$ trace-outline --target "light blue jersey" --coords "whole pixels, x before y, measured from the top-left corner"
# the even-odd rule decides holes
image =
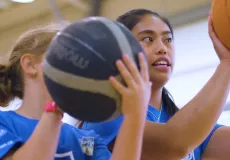
[[[85,122],[82,127],[83,129],[88,130],[92,130],[92,129],[102,137],[100,138],[103,138],[105,143],[109,144],[116,136],[121,125],[123,118],[123,116],[121,116],[112,121],[104,123],[91,123]],[[166,108],[163,104],[162,110],[161,112],[154,108],[150,106],[148,108],[147,117],[146,119],[150,121],[155,122],[166,123],[173,115],[168,114],[167,110],[166,112]],[[212,135],[215,131],[215,130],[221,126],[217,124],[213,129],[209,135],[201,145],[200,145],[192,152],[186,157],[182,160],[201,160],[202,155]]]
[[[109,160],[111,154],[108,150],[106,145],[100,137],[96,135],[94,131],[86,131],[80,130],[68,124],[64,124],[61,129],[60,137],[59,142],[55,156],[53,160]],[[8,111],[4,112],[0,111],[0,160],[12,149],[16,149],[23,145],[26,142],[33,132],[35,128],[38,123],[38,120],[29,119],[18,114],[12,111]]]

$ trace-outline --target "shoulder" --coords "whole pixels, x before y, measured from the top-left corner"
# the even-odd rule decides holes
[[[38,122],[38,120],[35,120],[24,117],[20,115],[13,111],[0,111],[0,127],[4,127],[13,132],[15,132],[19,134],[22,134],[26,131],[24,130],[25,128],[27,132],[32,132]]]
[[[16,115],[18,114],[13,111],[0,111],[0,121],[1,119],[0,123],[1,121],[5,121],[6,123],[6,121],[10,121],[20,118],[20,116]]]
[[[12,116],[11,111],[0,111],[0,159],[10,152],[13,149],[19,148],[23,143],[23,139],[15,133],[15,127],[12,122],[13,121],[13,117]]]
[[[7,117],[9,117],[10,116],[12,111],[0,111],[0,119],[3,120]]]
[[[13,125],[12,124],[14,120],[14,114],[13,116],[12,111],[0,111],[0,128],[6,128],[11,129],[11,128],[15,126]]]
[[[203,154],[210,140],[213,135],[219,128],[223,127],[224,126],[220,124],[216,124],[213,128],[212,130],[207,137],[200,146],[201,152],[201,156]]]

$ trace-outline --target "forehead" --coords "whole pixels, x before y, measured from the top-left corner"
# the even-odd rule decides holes
[[[167,31],[171,31],[170,30],[167,24],[159,18],[151,15],[144,15],[146,16],[142,17],[141,21],[134,27],[132,31],[134,32],[132,33],[138,34],[138,33],[143,31],[146,30],[151,30],[157,33],[159,32],[159,33]]]

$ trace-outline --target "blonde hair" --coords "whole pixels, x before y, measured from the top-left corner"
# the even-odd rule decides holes
[[[43,55],[46,51],[50,43],[56,34],[58,32],[68,25],[70,23],[66,22],[61,22],[63,23],[53,23],[48,25],[40,26],[36,28],[30,30],[22,34],[18,39],[15,44],[12,48],[10,52],[10,55],[8,63],[6,65],[0,64],[0,106],[4,107],[8,105],[11,100],[16,97],[22,99],[23,97],[24,84],[22,75],[21,70],[20,61],[21,57],[25,54],[30,54],[38,56]]]

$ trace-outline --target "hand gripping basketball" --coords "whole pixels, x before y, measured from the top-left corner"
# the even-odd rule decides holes
[[[124,54],[122,58],[123,60],[124,61],[118,60],[116,64],[116,65],[127,86],[127,87],[123,85],[117,80],[113,77],[110,77],[110,81],[112,86],[122,95],[122,111],[124,115],[129,115],[137,117],[135,118],[141,117],[146,115],[146,112],[150,97],[151,91],[151,83],[149,80],[149,75],[147,63],[144,58],[143,52],[138,55],[140,66],[140,72],[135,64],[128,55]]]
[[[225,62],[230,63],[230,49],[229,49],[220,41],[215,32],[213,26],[211,14],[210,14],[208,22],[208,27],[209,35],[211,39],[215,50],[221,62]]]
[[[121,95],[110,85],[109,78],[111,75],[119,79],[120,82],[123,81],[115,64],[116,61],[122,57],[123,53],[126,53],[134,62],[135,66],[138,66],[138,52],[144,52],[139,42],[126,27],[117,22],[112,21],[103,17],[89,17],[74,22],[72,23],[56,35],[49,47],[46,53],[43,63],[44,80],[48,90],[52,98],[61,109],[73,117],[82,121],[95,122],[109,121],[121,115],[122,103]],[[139,74],[139,82],[134,76],[134,72],[130,72],[137,87],[144,85],[139,83],[140,79],[142,81]]]

